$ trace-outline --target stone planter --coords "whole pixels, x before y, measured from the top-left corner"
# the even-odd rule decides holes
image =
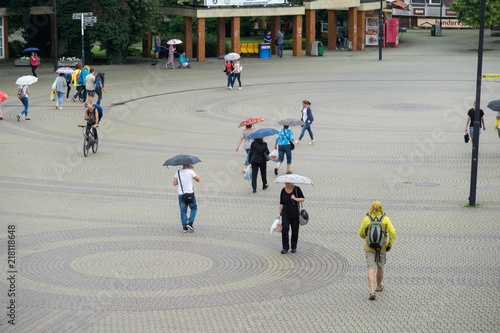
[[[58,63],[58,67],[75,67],[75,65],[79,62],[77,61],[63,61],[59,60]]]
[[[28,66],[29,68],[30,64],[30,60],[29,59],[25,60],[21,59],[15,59],[15,66]]]

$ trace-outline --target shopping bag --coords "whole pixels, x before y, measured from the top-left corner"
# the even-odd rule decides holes
[[[250,181],[252,178],[252,168],[250,164],[245,171],[244,175],[244,179]]]
[[[275,149],[268,155],[270,156],[272,161],[277,162],[278,160],[278,151],[279,150]]]
[[[281,220],[276,218],[271,227],[270,233],[276,232],[280,233],[282,231]]]
[[[55,101],[56,93],[56,91],[54,90],[51,91],[51,95],[50,99],[51,101]]]
[[[494,130],[497,130],[499,126],[500,120],[500,119],[496,119],[495,125],[494,126]]]

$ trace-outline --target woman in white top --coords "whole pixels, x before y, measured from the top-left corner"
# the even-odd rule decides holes
[[[241,82],[240,77],[241,71],[243,68],[240,64],[238,60],[236,60],[234,64],[233,71],[231,72],[233,77],[231,87],[234,87],[234,82],[235,84],[237,78],[239,85],[239,90],[241,90]]]
[[[311,125],[314,120],[310,106],[310,102],[308,100],[304,100],[303,102],[302,100],[302,111],[301,109],[302,116],[301,118],[304,123],[299,138],[295,143],[297,145],[304,136],[306,129],[309,134],[311,140],[309,143],[310,145],[314,144],[314,136],[311,129]]]
[[[24,95],[24,96],[21,100],[21,101],[23,104],[24,108],[18,116],[17,114],[17,118],[18,122],[19,122],[22,115],[26,116],[25,117],[25,120],[30,120],[29,116],[28,118],[28,113],[29,101],[28,96],[30,92],[29,87],[28,85],[21,85],[17,88],[20,90],[22,90],[22,92]]]

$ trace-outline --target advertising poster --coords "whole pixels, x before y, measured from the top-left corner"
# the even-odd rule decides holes
[[[379,22],[378,18],[366,18],[366,24],[365,41],[365,45],[368,46],[377,46],[378,44],[378,38],[379,28],[378,24]]]

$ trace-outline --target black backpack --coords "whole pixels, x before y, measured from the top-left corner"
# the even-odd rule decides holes
[[[366,230],[366,241],[368,246],[376,250],[376,256],[375,261],[378,262],[380,258],[380,251],[383,246],[386,239],[386,231],[384,231],[382,225],[382,221],[385,215],[381,215],[380,219],[374,218],[370,215],[366,214],[370,219],[370,223]]]

